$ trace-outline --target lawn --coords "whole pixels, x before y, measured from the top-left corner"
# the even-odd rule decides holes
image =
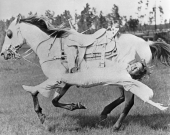
[[[43,97],[39,95],[40,104],[43,109],[43,113],[47,114],[47,118],[44,124],[42,125],[33,109],[33,103],[31,95],[22,89],[21,85],[36,85],[42,82],[46,79],[42,72],[40,68],[23,60],[16,61],[14,60],[6,61],[0,58],[0,123],[0,135],[49,135],[53,134],[58,135],[126,135],[165,135],[170,134],[170,113],[169,108],[166,112],[162,112],[156,108],[146,103],[135,97],[135,104],[131,110],[128,116],[125,120],[120,130],[116,132],[112,132],[112,127],[124,107],[124,103],[111,112],[107,120],[103,123],[103,127],[98,126],[99,115],[105,106],[117,98],[118,98],[119,94],[117,87],[112,87],[108,86],[102,87],[101,86],[85,89],[73,87],[66,94],[60,101],[66,103],[78,102],[82,102],[87,108],[86,110],[78,110],[71,112],[67,110],[56,108],[52,105],[51,100]],[[146,84],[154,90],[154,94],[153,101],[160,102],[166,105],[170,104],[169,98],[170,96],[170,69],[163,66],[158,66],[151,75],[149,80],[144,80],[145,85]],[[32,61],[37,62],[36,60],[31,58]]]

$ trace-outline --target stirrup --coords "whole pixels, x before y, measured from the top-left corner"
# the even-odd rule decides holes
[[[70,73],[74,73],[78,71],[78,67],[73,67],[70,71]]]

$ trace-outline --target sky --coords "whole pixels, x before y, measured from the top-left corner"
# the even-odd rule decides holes
[[[10,19],[12,16],[16,16],[20,13],[26,16],[27,16],[30,11],[34,13],[38,13],[39,15],[44,14],[46,10],[51,10],[55,12],[55,15],[61,14],[65,11],[63,10],[69,10],[73,16],[76,11],[79,15],[84,8],[87,2],[88,4],[89,2],[90,8],[94,7],[97,9],[98,13],[102,10],[104,14],[110,13],[114,3],[115,4],[119,7],[119,13],[121,16],[125,16],[129,17],[131,15],[135,18],[137,14],[136,14],[139,0],[0,0],[0,20],[6,19]],[[157,5],[157,6],[161,4],[163,8],[164,13],[163,16],[163,20],[167,19],[168,21],[170,18],[170,0],[155,0],[149,0],[149,5],[150,9],[147,10],[151,10],[154,5],[156,1]],[[157,15],[158,23],[160,23],[160,18],[158,13]],[[148,12],[145,8],[139,13]],[[142,0],[146,2],[148,0]]]

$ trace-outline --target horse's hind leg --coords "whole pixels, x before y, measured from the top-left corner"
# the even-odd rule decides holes
[[[133,94],[130,92],[126,92],[125,95],[125,106],[122,113],[121,114],[116,122],[113,127],[113,130],[118,130],[121,126],[123,121],[126,117],[130,110],[134,104],[134,94]]]
[[[124,88],[123,87],[119,87],[120,91],[120,97],[118,98],[114,101],[105,107],[100,116],[100,121],[104,121],[107,117],[107,116],[112,110],[123,102],[124,102],[125,98],[124,93]]]
[[[60,103],[59,101],[61,98],[67,91],[70,87],[71,85],[66,84],[63,88],[59,88],[58,91],[55,92],[54,97],[52,101],[53,105],[56,107],[58,107],[66,109],[72,111],[78,109],[85,109],[85,107],[80,103],[75,104],[73,103],[69,104],[71,103],[66,104],[64,103]]]

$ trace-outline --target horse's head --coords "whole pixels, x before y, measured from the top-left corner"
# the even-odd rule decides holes
[[[25,42],[25,40],[22,35],[20,29],[20,21],[21,17],[19,14],[17,18],[16,16],[16,18],[10,25],[6,32],[5,40],[3,45],[2,47],[1,56],[4,56],[4,59],[7,60],[13,58],[18,58],[21,56],[18,53],[19,48],[21,48],[21,47]]]

